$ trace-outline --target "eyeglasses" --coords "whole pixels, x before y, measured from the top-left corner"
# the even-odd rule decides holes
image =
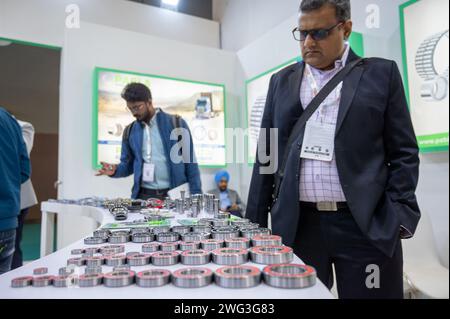
[[[292,32],[295,40],[303,42],[307,40],[307,38],[309,34],[312,38],[312,39],[316,41],[320,41],[325,39],[330,35],[331,31],[342,24],[344,22],[340,22],[335,25],[327,29],[302,30],[300,30],[297,26]]]
[[[142,109],[145,104],[145,103],[142,104],[129,107],[127,105],[127,109],[132,112],[134,113]]]

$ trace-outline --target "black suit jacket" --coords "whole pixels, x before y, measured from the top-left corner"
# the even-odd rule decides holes
[[[421,217],[415,194],[418,178],[419,160],[417,143],[408,108],[400,72],[395,62],[377,58],[364,59],[363,64],[356,67],[344,80],[335,137],[335,153],[340,181],[349,206],[353,216],[362,231],[372,243],[387,255],[392,256],[400,235],[400,226],[403,226],[413,234]],[[280,188],[278,200],[272,205],[272,196],[274,185],[274,175],[260,175],[261,162],[258,156],[254,168],[248,199],[247,218],[266,227],[269,212],[271,216],[273,233],[282,235],[285,245],[293,245],[297,229],[300,211],[299,202],[299,189],[300,155],[304,131],[298,137],[290,150],[283,181]],[[263,129],[278,128],[278,161],[282,160],[290,132],[303,111],[300,99],[300,89],[305,64],[301,62],[284,69],[274,75],[271,79],[262,125]],[[260,138],[260,147],[270,148],[270,135],[266,133],[267,139]],[[348,63],[358,58],[353,51],[349,52]]]

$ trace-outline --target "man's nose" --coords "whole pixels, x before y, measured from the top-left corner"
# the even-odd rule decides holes
[[[312,36],[309,34],[308,34],[305,40],[303,45],[304,45],[305,48],[310,49],[314,47],[315,47],[316,43]]]

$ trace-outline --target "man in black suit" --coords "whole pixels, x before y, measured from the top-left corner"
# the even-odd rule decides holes
[[[273,201],[275,174],[267,174],[262,170],[274,163],[281,164],[289,136],[295,124],[315,95],[347,64],[359,59],[346,43],[352,31],[349,0],[303,0],[300,6],[299,25],[293,32],[301,47],[303,62],[287,67],[273,76],[271,80],[262,125],[263,130],[278,129],[278,139],[271,142],[270,134],[261,135],[258,152],[272,149],[273,143],[277,144],[278,150],[269,156],[270,162],[262,163],[262,156],[257,156],[248,199],[247,217],[263,226],[267,225],[270,212],[273,232],[282,236],[285,244],[291,246],[304,262],[315,267],[319,277],[330,289],[333,284],[333,264],[335,269],[339,298],[403,298],[403,261],[401,239],[411,238],[421,217],[415,194],[418,178],[419,159],[417,142],[413,129],[400,73],[395,62],[377,58],[365,59],[357,65],[325,100],[311,117],[288,151],[285,173],[278,193]],[[306,151],[318,145],[331,150],[331,156],[310,157]]]

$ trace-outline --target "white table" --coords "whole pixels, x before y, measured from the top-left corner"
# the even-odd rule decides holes
[[[40,267],[48,267],[50,275],[57,275],[59,268],[66,266],[67,259],[74,257],[71,253],[71,249],[91,247],[84,244],[83,238],[75,243],[56,252],[0,276],[0,299],[102,299],[106,298],[111,299],[333,299],[332,293],[318,280],[316,285],[310,288],[295,290],[278,289],[267,286],[263,283],[257,287],[246,289],[227,289],[219,287],[214,284],[203,288],[195,289],[185,289],[176,287],[171,284],[158,288],[141,288],[135,285],[122,288],[109,288],[102,286],[90,288],[81,288],[77,287],[65,288],[46,287],[42,288],[29,287],[23,288],[10,288],[12,278],[32,275],[34,269]],[[80,214],[80,216],[89,216],[103,225],[114,221],[112,215],[106,210],[93,207],[68,205],[53,203],[43,203],[42,236],[43,243],[45,250],[51,247],[49,238],[53,238],[53,230],[52,221],[54,216],[48,215],[60,212],[74,214]],[[141,252],[141,244],[126,243],[126,252]],[[131,269],[137,272],[148,269],[161,268],[150,265],[140,267],[135,267]],[[171,267],[163,267],[171,271],[186,267],[186,266],[179,264]],[[129,214],[129,221],[142,218],[141,214]],[[221,267],[211,263],[205,266],[213,270]],[[113,267],[103,266],[103,272],[110,272]],[[301,263],[300,259],[296,256],[293,263]],[[261,269],[265,266],[248,263]],[[79,272],[84,274],[84,267],[80,267]]]

